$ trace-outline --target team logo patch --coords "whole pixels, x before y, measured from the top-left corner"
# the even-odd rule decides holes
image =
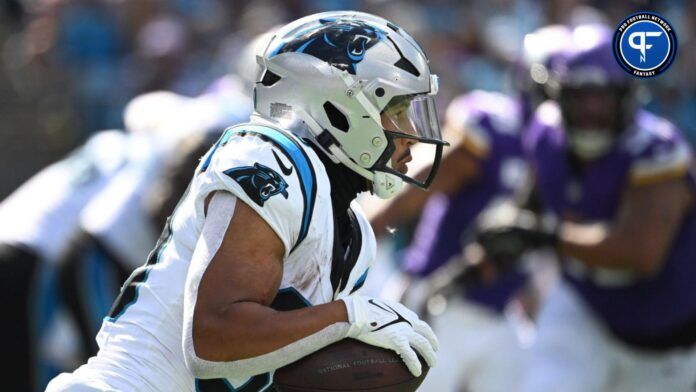
[[[279,194],[283,195],[285,199],[289,198],[287,190],[288,186],[286,182],[277,172],[270,168],[259,163],[255,163],[253,167],[247,166],[229,169],[223,172],[234,179],[244,190],[251,199],[257,204],[262,207],[267,200],[273,196]]]
[[[677,53],[677,36],[672,26],[667,20],[652,12],[639,12],[628,17],[619,24],[613,38],[613,50],[615,58],[622,68],[633,76],[645,78],[657,76],[666,70],[672,63]]]
[[[321,19],[322,27],[300,35],[289,41],[284,43],[274,51],[273,56],[287,52],[296,52],[308,54],[325,61],[335,67],[355,75],[357,64],[362,61],[367,51],[384,37],[384,33],[373,27],[362,22],[337,19]]]

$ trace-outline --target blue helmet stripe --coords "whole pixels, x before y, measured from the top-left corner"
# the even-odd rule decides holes
[[[328,44],[333,47],[338,47],[332,42],[331,42],[326,33],[323,36],[324,41]]]
[[[279,54],[292,52],[308,54],[328,63],[337,68],[355,75],[356,64],[363,61],[366,51],[388,36],[387,33],[366,22],[352,19],[329,18],[320,20],[320,25],[313,24],[298,32],[290,33],[275,48],[268,56],[269,60]]]
[[[306,47],[316,40],[316,38],[314,38],[306,42],[296,50],[296,52],[301,53],[303,53]]]
[[[297,172],[304,201],[304,206],[302,218],[301,229],[296,242],[291,250],[291,253],[307,236],[316,198],[316,178],[314,170],[306,153],[297,141],[292,137],[284,132],[275,129],[257,125],[245,125],[235,129],[230,129],[233,133],[240,134],[248,133],[261,135],[267,138],[283,152],[291,161]]]

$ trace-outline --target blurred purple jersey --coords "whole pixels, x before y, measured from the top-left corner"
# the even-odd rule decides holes
[[[670,122],[644,111],[639,111],[632,122],[608,154],[588,164],[581,174],[573,169],[568,159],[565,133],[561,127],[560,114],[555,104],[547,102],[539,108],[524,141],[537,181],[541,201],[552,213],[562,219],[578,222],[609,222],[615,217],[622,192],[626,187],[652,184],[685,177],[695,192],[690,148],[678,130]],[[619,336],[630,341],[648,340],[668,335],[696,318],[696,297],[693,293],[696,276],[696,211],[692,208],[684,220],[661,271],[654,277],[641,279],[624,272],[588,268],[576,261],[564,260],[564,277],[579,293],[600,318]]]
[[[457,98],[450,104],[446,115],[448,123],[464,125],[463,142],[472,156],[479,161],[480,173],[475,181],[464,186],[451,197],[443,194],[432,194],[424,208],[412,243],[405,255],[405,269],[410,273],[421,276],[427,276],[462,251],[467,231],[480,213],[497,196],[508,195],[525,180],[527,171],[521,148],[521,130],[523,125],[522,108],[519,101],[499,93],[475,91]],[[467,298],[496,309],[501,310],[514,292],[524,284],[526,278],[524,274],[513,271],[491,286],[471,288],[466,294]]]

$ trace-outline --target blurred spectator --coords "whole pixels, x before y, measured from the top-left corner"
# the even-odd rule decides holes
[[[37,0],[33,1],[3,0],[1,9],[3,22],[0,31],[4,77],[0,77],[0,99],[4,101],[16,94],[28,103],[4,127],[11,133],[23,124],[32,126],[35,137],[28,140],[16,140],[8,149],[28,149],[32,139],[47,140],[47,157],[56,157],[51,151],[65,152],[97,129],[121,127],[121,110],[130,97],[150,90],[165,89],[191,96],[199,94],[210,81],[229,71],[244,45],[254,36],[284,21],[310,13],[332,9],[358,9],[380,14],[408,27],[427,48],[434,69],[446,82],[438,99],[443,108],[456,94],[473,89],[509,90],[505,75],[509,66],[518,56],[524,35],[547,23],[579,24],[598,21],[613,25],[632,12],[646,8],[662,13],[674,23],[679,33],[680,51],[672,70],[661,77],[647,82],[648,91],[642,97],[650,107],[675,119],[691,140],[696,140],[696,114],[690,109],[696,101],[696,77],[687,72],[696,65],[693,34],[696,22],[696,4],[685,0],[672,1],[656,0],[612,1],[584,0],[507,0],[458,2],[451,0],[405,1],[377,0],[295,0],[282,2],[277,0],[227,2],[222,0]],[[4,176],[8,186],[0,189],[0,198],[42,165],[30,165],[24,173]],[[30,113],[31,123],[22,117],[21,113]]]
[[[2,0],[2,20],[6,20],[8,24],[9,23],[15,23],[19,21],[22,17],[24,13],[22,3],[18,0]]]
[[[591,22],[605,23],[612,28],[628,15],[639,10],[651,10],[660,13],[674,24],[679,40],[679,50],[675,62],[669,71],[657,78],[643,81],[637,97],[647,108],[674,121],[692,143],[696,143],[696,77],[692,70],[696,68],[696,2],[688,0],[471,0],[466,2],[451,0],[329,0],[245,0],[241,1],[211,0],[0,0],[0,136],[0,167],[9,168],[0,172],[0,201],[29,177],[84,141],[99,129],[123,128],[122,111],[132,97],[153,90],[168,90],[186,96],[198,96],[212,80],[235,70],[244,48],[254,36],[288,20],[312,13],[333,9],[354,9],[378,14],[408,28],[427,49],[433,70],[442,80],[438,103],[443,110],[456,95],[475,89],[509,92],[514,88],[508,77],[510,67],[519,60],[524,35],[548,23],[575,25]]]

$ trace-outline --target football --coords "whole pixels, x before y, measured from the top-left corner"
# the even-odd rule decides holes
[[[408,392],[415,391],[425,378],[429,369],[424,360],[420,358],[423,371],[420,377],[414,377],[399,356],[393,351],[369,345],[353,339],[345,339],[322,349],[276,371],[274,377],[274,385],[277,391],[288,392],[311,391],[343,391]]]

